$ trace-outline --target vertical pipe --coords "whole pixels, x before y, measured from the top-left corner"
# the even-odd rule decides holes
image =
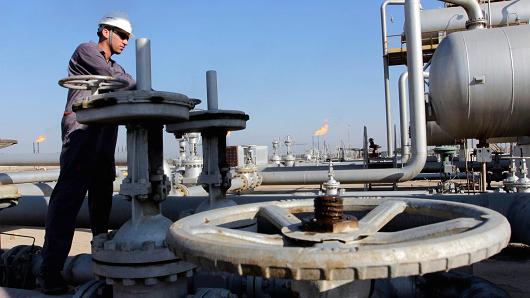
[[[208,110],[217,110],[218,108],[218,98],[217,79],[217,75],[216,71],[212,70],[210,70],[206,72],[207,94],[207,102]]]
[[[486,192],[487,188],[487,166],[486,162],[482,162],[481,164],[481,168],[480,179],[481,177],[480,185],[481,189],[479,190],[482,192]]]
[[[413,103],[411,107],[411,112],[416,116],[411,118],[411,134],[416,137],[412,147],[412,157],[411,162],[414,166],[423,168],[426,160],[427,151],[424,94],[423,57],[421,35],[420,0],[406,0],[405,5],[406,35],[407,41],[407,56],[409,79],[409,93]]]
[[[491,2],[492,1],[488,0],[488,28],[492,28],[491,13]]]
[[[136,68],[137,80],[136,82],[137,86],[137,90],[151,90],[151,61],[150,40],[146,38],[137,38],[136,41]]]
[[[408,128],[409,128],[408,121],[408,114],[406,106],[406,85],[408,77],[408,72],[405,72],[400,75],[399,82],[399,100],[400,122],[400,136],[401,140],[402,160],[401,158],[402,163],[406,163],[408,161],[410,154],[410,148]]]
[[[387,148],[388,156],[391,157],[393,153],[392,142],[391,128],[392,124],[390,93],[390,84],[388,60],[385,56],[384,61],[384,66],[385,88],[385,113],[386,117],[387,143]]]
[[[407,88],[408,72],[406,71],[400,75],[399,82],[399,100],[400,122],[400,127],[402,155],[402,163],[406,163],[410,157],[410,149],[409,128],[407,106]],[[424,79],[429,79],[429,72],[423,72]]]
[[[390,157],[393,151],[392,147],[391,124],[392,126],[391,111],[391,106],[390,83],[389,71],[388,54],[388,44],[386,24],[386,1],[381,8],[382,37],[383,49],[384,75],[385,102],[386,129],[387,139],[387,150]]]
[[[145,127],[141,125],[135,125],[131,124],[127,126],[127,141],[128,153],[127,157],[128,163],[128,177],[131,183],[135,184],[146,185],[149,183],[149,160],[148,156],[149,152],[149,130]],[[136,41],[136,76],[137,90],[142,90],[151,91],[151,61],[150,40],[146,38],[138,38]],[[144,216],[159,213],[158,206],[153,206],[149,201],[145,201],[148,195],[142,194],[132,199],[132,223],[138,223]]]
[[[381,6],[381,25],[382,45],[383,51],[384,73],[385,100],[386,123],[387,129],[387,150],[389,156],[393,156],[394,148],[393,149],[392,132],[391,106],[390,85],[389,69],[388,60],[388,40],[387,36],[386,13],[386,5],[402,5],[404,2],[404,0],[385,0]]]

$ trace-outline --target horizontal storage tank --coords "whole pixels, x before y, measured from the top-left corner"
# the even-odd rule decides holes
[[[517,26],[459,32],[448,35],[440,44],[433,57],[430,72],[430,90],[431,102],[437,122],[443,130],[456,138],[475,138],[480,139],[530,135],[530,25]]]

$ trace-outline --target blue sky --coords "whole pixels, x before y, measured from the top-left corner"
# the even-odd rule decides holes
[[[379,144],[386,146],[382,57],[379,9],[381,1],[256,0],[132,1],[14,1],[0,0],[0,28],[3,38],[0,48],[0,80],[2,108],[0,112],[0,138],[16,138],[20,143],[1,152],[32,152],[32,142],[40,135],[48,137],[41,145],[41,152],[60,152],[60,120],[65,104],[66,90],[57,85],[57,81],[66,76],[66,64],[77,44],[91,40],[96,41],[97,20],[108,11],[126,11],[133,22],[135,36],[151,38],[152,53],[152,84],[154,89],[182,93],[205,101],[199,108],[206,108],[205,71],[211,69],[218,71],[219,108],[241,110],[251,115],[246,130],[233,133],[228,139],[228,144],[253,144],[270,145],[272,139],[291,135],[298,144],[297,152],[311,145],[312,133],[328,120],[330,133],[321,138],[333,147],[342,140],[360,146],[364,124]],[[134,39],[123,54],[114,58],[131,74],[135,75]],[[389,34],[401,34],[403,23],[402,7],[390,7],[389,14],[394,22],[389,24]],[[392,71],[393,121],[398,125],[396,80],[405,67],[394,67]],[[176,142],[166,133],[166,152],[175,152]],[[424,8],[441,7],[440,1],[423,1]],[[126,145],[123,131],[117,145]]]

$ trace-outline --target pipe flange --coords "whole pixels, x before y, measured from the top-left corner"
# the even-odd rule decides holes
[[[470,29],[472,27],[476,28],[476,27],[480,25],[480,26],[485,27],[487,24],[487,22],[485,18],[478,18],[474,19],[469,19],[465,24],[466,29]]]
[[[107,238],[105,234],[101,234],[94,237],[92,241],[92,253],[94,261],[116,264],[140,264],[158,262],[165,262],[177,260],[174,254],[169,251],[166,241],[144,241],[138,247],[128,242],[121,242],[115,241],[111,238]]]
[[[403,198],[344,198],[344,215],[353,215],[360,219],[358,229],[340,233],[305,233],[316,235],[321,239],[299,239],[304,236],[292,238],[283,233],[285,228],[294,231],[303,224],[295,215],[305,216],[314,210],[313,200],[281,201],[243,205],[207,211],[183,218],[172,225],[167,235],[167,240],[171,249],[184,260],[196,263],[206,268],[268,278],[284,278],[298,280],[350,280],[400,277],[447,270],[471,264],[494,255],[508,244],[510,237],[510,226],[506,218],[494,211],[482,207],[452,202]],[[259,223],[276,228],[277,234],[263,234],[226,228],[230,223],[248,219],[256,220],[260,231]],[[385,226],[384,232],[379,231]]]
[[[202,167],[203,163],[203,161],[201,160],[185,160],[187,161],[183,161],[182,164],[184,167],[191,168],[197,168]]]
[[[115,285],[117,284],[125,286],[131,286],[140,285],[153,286],[161,282],[170,283],[176,282],[178,280],[192,276],[196,266],[188,266],[191,264],[184,262],[176,262],[171,264],[171,268],[166,266],[166,269],[176,270],[175,272],[163,274],[162,268],[152,268],[148,267],[144,268],[145,272],[135,267],[125,267],[115,268],[110,266],[104,267],[97,265],[94,266],[94,273],[97,280],[102,280],[108,285]],[[102,269],[106,270],[103,275],[98,272]],[[112,276],[106,275],[107,272],[111,272]],[[162,274],[156,275],[157,272]]]
[[[201,101],[194,99],[190,99],[183,94],[158,91],[135,90],[133,91],[121,91],[95,95],[74,101],[72,108],[76,115],[76,120],[81,123],[86,124],[103,123],[120,124],[139,123],[137,122],[159,124],[172,123],[187,120],[189,116],[189,111]]]
[[[189,113],[189,121],[171,124],[166,126],[166,132],[173,133],[179,137],[186,133],[193,132],[217,132],[221,134],[226,134],[227,131],[234,131],[246,129],[246,121],[249,120],[249,116],[243,112],[230,110],[209,110],[205,111],[193,111]]]

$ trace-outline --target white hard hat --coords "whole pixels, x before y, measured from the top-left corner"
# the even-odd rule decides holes
[[[109,13],[111,14],[106,14],[99,22],[98,24],[100,27],[104,25],[108,25],[109,26],[118,28],[128,33],[132,36],[132,25],[127,15],[123,13]]]

